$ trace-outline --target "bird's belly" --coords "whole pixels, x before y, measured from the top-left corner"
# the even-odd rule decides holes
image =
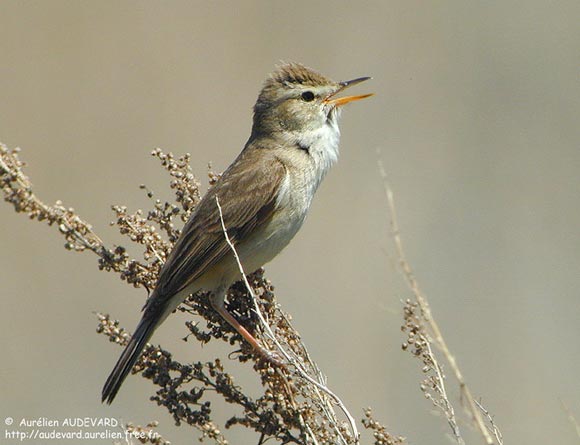
[[[258,231],[242,242],[236,247],[246,274],[252,272],[270,261],[288,245],[302,225],[306,215],[306,209],[296,208],[281,208],[276,212],[271,221]]]

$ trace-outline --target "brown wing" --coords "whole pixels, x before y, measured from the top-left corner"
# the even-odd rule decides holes
[[[150,300],[155,300],[156,306],[183,289],[198,278],[207,270],[231,251],[223,234],[216,198],[218,196],[229,238],[235,246],[258,227],[271,219],[275,206],[277,193],[282,180],[285,176],[285,167],[278,159],[269,154],[269,150],[256,147],[252,150],[245,149],[203,198],[186,224],[181,235],[162,270],[155,290]]]

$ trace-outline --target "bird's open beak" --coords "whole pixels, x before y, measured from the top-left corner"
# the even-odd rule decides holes
[[[347,103],[363,99],[369,97],[373,95],[372,93],[368,94],[341,97],[337,98],[333,98],[334,96],[347,88],[372,78],[368,77],[362,77],[356,79],[340,82],[339,85],[340,85],[339,89],[323,100],[324,103],[337,107],[347,104]]]

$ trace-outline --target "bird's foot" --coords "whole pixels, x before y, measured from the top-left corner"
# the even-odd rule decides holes
[[[281,368],[286,368],[287,363],[283,356],[278,351],[274,351],[268,350],[262,347],[258,351],[264,360],[276,367]]]

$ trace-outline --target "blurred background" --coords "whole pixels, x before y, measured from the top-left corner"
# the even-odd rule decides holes
[[[110,204],[126,204],[133,210],[149,203],[138,184],[147,184],[161,200],[171,196],[167,176],[149,153],[157,146],[177,154],[192,153],[193,170],[207,188],[207,163],[223,172],[249,137],[252,107],[265,76],[281,61],[299,61],[337,80],[369,75],[374,79],[358,87],[356,93],[375,92],[375,97],[349,106],[342,115],[341,159],[320,188],[305,226],[288,249],[266,268],[283,308],[288,312],[330,382],[358,420],[368,405],[393,433],[404,435],[414,444],[448,444],[447,424],[435,414],[419,389],[420,363],[401,350],[402,303],[410,294],[394,266],[386,203],[376,161],[382,158],[395,194],[403,239],[410,261],[472,391],[494,415],[507,444],[579,443],[561,401],[580,419],[580,205],[580,26],[580,2],[540,2],[305,1],[281,2],[121,1],[0,1],[0,142],[19,147],[38,196],[50,204],[59,198],[72,207],[110,244],[124,241],[110,226]],[[137,322],[146,292],[129,288],[114,275],[97,271],[95,255],[67,253],[56,230],[31,221],[4,203],[0,207],[0,314],[2,361],[0,368],[0,418],[114,417],[143,424],[158,418],[162,435],[174,443],[196,443],[197,431],[175,427],[167,412],[148,401],[153,386],[142,378],[130,376],[112,407],[100,405],[100,389],[121,351],[95,332],[95,311],[109,312],[131,331]],[[183,343],[185,316],[172,316],[153,338],[184,360],[215,356],[220,346]],[[225,432],[232,444],[258,443],[257,436],[238,428]],[[250,371],[238,370],[240,383],[255,393],[258,381]],[[480,443],[467,425],[461,425],[469,443]],[[230,408],[217,403],[218,418],[231,414]],[[454,381],[448,380],[459,411]]]

